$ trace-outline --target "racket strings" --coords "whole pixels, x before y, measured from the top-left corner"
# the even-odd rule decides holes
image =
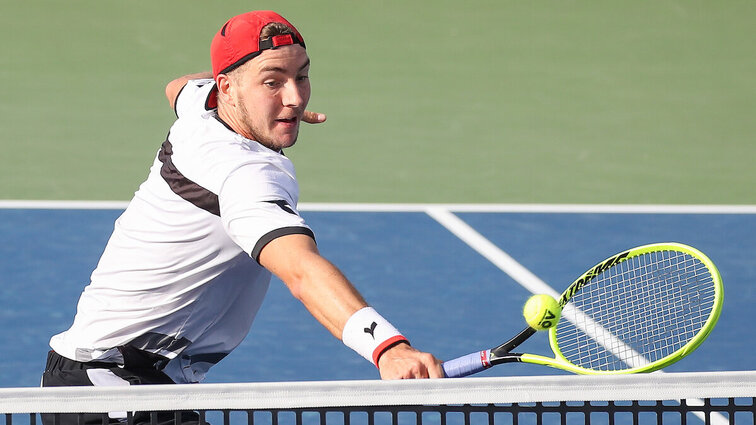
[[[702,262],[689,254],[673,251],[658,251],[633,257],[600,273],[572,297],[563,312],[563,318],[555,332],[560,353],[570,362],[583,368],[605,371],[614,371],[643,366],[672,355],[690,341],[705,325],[715,304],[715,286],[710,272]]]

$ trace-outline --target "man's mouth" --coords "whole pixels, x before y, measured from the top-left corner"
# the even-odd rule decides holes
[[[276,119],[276,121],[281,123],[290,125],[295,124],[296,124],[298,120],[297,117],[294,117],[290,118],[282,118]]]

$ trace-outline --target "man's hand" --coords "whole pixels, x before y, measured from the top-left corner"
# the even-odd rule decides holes
[[[442,378],[444,376],[440,361],[430,354],[419,351],[409,345],[404,343],[400,343],[390,348],[381,355],[378,365],[382,379],[404,379],[427,378]]]
[[[305,111],[302,120],[307,123],[314,124],[322,123],[326,121],[327,118],[325,114],[321,113],[317,113],[309,111]]]

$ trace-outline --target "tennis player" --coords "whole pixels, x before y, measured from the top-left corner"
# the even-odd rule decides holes
[[[264,298],[272,273],[279,277],[320,323],[339,339],[375,365],[383,379],[441,377],[443,372],[436,357],[412,348],[405,337],[365,301],[340,270],[319,254],[313,233],[297,210],[299,192],[293,164],[282,152],[296,143],[301,122],[323,122],[326,116],[305,111],[310,97],[309,60],[303,37],[291,23],[272,11],[256,11],[232,17],[216,34],[211,45],[212,72],[181,77],[166,85],[166,96],[178,117],[158,152],[148,177],[117,221],[100,260],[80,298],[72,327],[50,339],[51,350],[43,377],[42,386],[163,384],[201,382],[209,368],[230,353],[245,337]]]

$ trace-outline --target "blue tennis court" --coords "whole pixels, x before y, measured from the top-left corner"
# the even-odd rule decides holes
[[[525,326],[519,309],[531,293],[421,208],[335,208],[303,207],[303,214],[315,231],[321,252],[343,270],[370,302],[410,338],[414,345],[446,359],[498,344]],[[751,209],[693,211],[654,211],[556,210],[490,208],[463,209],[451,212],[558,292],[590,266],[619,251],[641,244],[674,240],[699,248],[718,265],[725,284],[725,307],[715,331],[696,352],[666,370],[675,371],[753,370],[752,347],[756,331],[749,325],[755,300],[756,264],[756,213]],[[38,386],[50,336],[70,326],[79,294],[97,261],[120,209],[4,208],[0,210],[0,297],[4,304],[0,318],[0,387]],[[329,335],[287,292],[283,284],[274,280],[269,295],[246,341],[208,374],[208,382],[231,382],[372,379],[378,376],[375,368]],[[566,374],[549,368],[519,364],[493,368],[479,376]],[[523,347],[524,351],[549,354],[545,338],[535,337]]]

